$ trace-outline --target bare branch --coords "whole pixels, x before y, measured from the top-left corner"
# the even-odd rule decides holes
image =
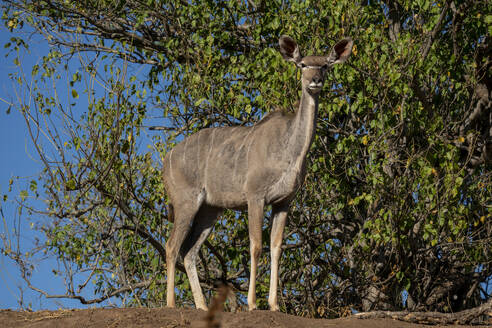
[[[492,316],[492,299],[477,307],[454,313],[424,312],[416,312],[398,311],[394,312],[390,311],[378,311],[358,313],[354,315],[356,318],[363,319],[386,318],[390,318],[402,321],[424,324],[440,324],[438,325],[458,324],[462,325],[469,324],[484,324],[488,322],[482,317],[485,315]]]

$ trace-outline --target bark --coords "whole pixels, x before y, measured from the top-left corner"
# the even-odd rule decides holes
[[[492,315],[492,298],[487,302],[474,308],[453,313],[428,312],[388,311],[379,311],[358,313],[354,315],[357,318],[362,319],[389,318],[413,323],[428,324],[438,324],[442,325],[447,324],[491,324],[492,322],[490,318]]]

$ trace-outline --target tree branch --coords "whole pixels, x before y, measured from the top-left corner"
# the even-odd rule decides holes
[[[356,318],[363,319],[386,318],[390,318],[406,322],[426,324],[462,324],[460,325],[475,323],[484,324],[482,323],[487,323],[484,319],[479,318],[485,315],[492,316],[492,299],[477,307],[454,313],[426,312],[391,311],[379,311],[358,313],[354,315]]]
[[[440,14],[438,21],[434,27],[425,44],[421,49],[422,56],[421,54],[422,61],[423,60],[425,60],[429,52],[431,47],[434,42],[436,37],[440,30],[443,21],[445,17],[450,5],[449,1],[447,2],[446,2]]]

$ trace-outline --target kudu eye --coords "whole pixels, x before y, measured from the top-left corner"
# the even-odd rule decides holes
[[[308,66],[304,63],[301,63],[300,66],[301,68],[305,68]]]

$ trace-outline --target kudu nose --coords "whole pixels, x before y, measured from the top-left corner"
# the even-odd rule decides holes
[[[312,79],[312,82],[316,84],[320,84],[322,83],[322,79],[321,76],[316,75],[316,77],[315,75]]]

